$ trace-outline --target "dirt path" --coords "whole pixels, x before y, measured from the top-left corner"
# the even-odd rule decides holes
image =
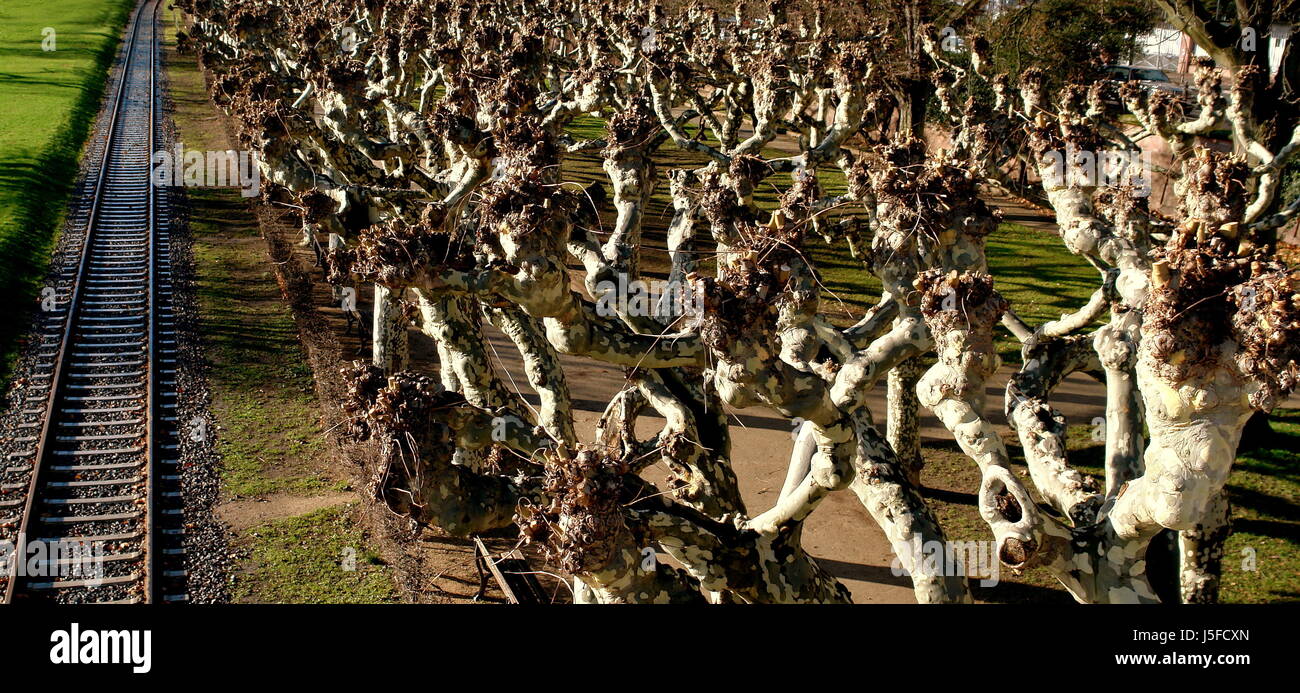
[[[283,493],[265,494],[255,497],[227,500],[221,507],[221,517],[230,527],[231,531],[238,533],[269,521],[306,514],[314,511],[355,501],[358,495],[351,492],[337,492],[317,495],[303,495]]]
[[[856,603],[913,603],[910,579],[891,574],[892,551],[882,531],[850,491],[832,494],[806,523],[804,546],[849,587]],[[792,441],[789,421],[759,407],[732,411],[733,462],[744,500],[752,514],[774,505],[784,480]],[[582,358],[561,356],[574,403],[577,432],[583,440],[592,440],[596,422],[607,403],[624,383],[623,369]],[[1054,394],[1053,402],[1072,423],[1086,422],[1104,414],[1104,394],[1098,383],[1083,375],[1068,377]],[[516,349],[505,336],[489,328],[489,337],[500,366],[532,404],[539,400],[529,387]],[[1001,410],[1006,379],[1014,370],[1006,365],[988,385],[988,417],[997,424],[1006,420]],[[952,438],[933,415],[922,417],[922,442],[948,442]],[[883,382],[868,398],[878,421],[884,419],[885,405]],[[638,433],[647,437],[663,425],[663,419],[646,415],[639,421]],[[411,334],[415,342],[428,341],[421,335]],[[416,343],[416,353],[425,351]],[[1009,430],[1002,422],[998,429]]]

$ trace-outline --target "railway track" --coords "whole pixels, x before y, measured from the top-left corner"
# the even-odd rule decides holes
[[[72,215],[64,262],[47,304],[12,450],[0,463],[0,539],[19,547],[1,584],[5,602],[134,603],[185,601],[184,514],[180,483],[176,380],[177,360],[166,189],[150,185],[150,158],[164,141],[158,85],[158,0],[145,0],[134,13],[110,99],[103,145],[80,189],[85,201]]]

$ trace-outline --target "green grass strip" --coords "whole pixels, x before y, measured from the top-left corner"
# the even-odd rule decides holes
[[[135,3],[131,0],[7,0],[0,7],[0,107],[0,293],[8,307],[8,319],[0,322],[0,378],[8,379],[14,364],[18,337],[25,333],[54,242],[63,222],[66,204],[75,183],[82,147],[93,127],[106,86],[108,72],[115,59],[122,31]]]

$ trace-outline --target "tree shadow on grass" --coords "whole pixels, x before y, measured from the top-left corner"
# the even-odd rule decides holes
[[[79,155],[99,112],[107,81],[106,77],[117,56],[120,35],[132,8],[124,2],[109,18],[110,33],[95,52],[93,65],[80,73],[79,94],[64,122],[57,130],[46,147],[35,156],[23,155],[0,161],[0,188],[18,192],[11,233],[0,235],[0,294],[10,307],[10,319],[0,322],[0,381],[7,382],[13,369],[19,337],[29,330],[38,287],[48,268],[49,255],[67,199],[78,179]]]

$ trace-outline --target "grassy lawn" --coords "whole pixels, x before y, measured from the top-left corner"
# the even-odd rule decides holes
[[[1232,508],[1233,532],[1226,544],[1222,567],[1221,600],[1226,603],[1271,603],[1300,600],[1300,475],[1294,450],[1300,449],[1300,410],[1276,410],[1271,422],[1275,435],[1256,449],[1240,453],[1226,486]],[[951,541],[989,540],[993,537],[979,515],[973,491],[979,488],[980,478],[975,464],[952,446],[927,448],[923,480],[926,495]],[[1004,571],[997,586],[974,589],[977,599],[995,602],[1072,603],[1072,599],[1045,569],[1035,568],[1016,578]],[[1104,444],[1092,440],[1089,426],[1080,423],[1069,428],[1070,464],[1100,480],[1103,476]],[[1016,472],[1027,474],[1019,445],[1008,443]]]
[[[1227,542],[1223,565],[1223,596],[1225,601],[1256,603],[1284,601],[1300,601],[1300,475],[1296,450],[1300,449],[1300,410],[1278,410],[1273,413],[1271,424],[1276,436],[1253,450],[1239,456],[1228,484],[1228,491],[1233,507],[1233,533]]]
[[[1016,314],[1033,328],[1081,308],[1101,283],[1100,274],[1083,259],[1068,252],[1059,237],[1004,221],[987,240],[986,246],[989,268],[998,290],[1010,303]],[[1001,338],[997,344],[1004,361],[1020,364],[1019,343],[1006,330],[999,330]]]
[[[218,450],[223,460],[223,480],[230,496],[257,496],[280,492],[309,493],[328,489],[340,483],[330,479],[322,463],[326,446],[319,423],[320,413],[312,388],[312,378],[290,309],[282,300],[256,217],[236,189],[190,188],[186,192],[191,206],[190,225],[199,277],[200,330],[204,340],[213,409],[219,423]],[[225,134],[211,112],[197,71],[185,72],[174,66],[170,76],[176,121],[187,150],[226,150]],[[193,59],[185,55],[183,65],[193,66]]]
[[[227,492],[233,496],[257,496],[279,492],[309,493],[326,489],[334,484],[323,469],[312,464],[324,455],[325,445],[319,423],[320,414],[312,389],[312,381],[289,308],[279,300],[278,288],[268,269],[269,259],[262,247],[262,239],[240,224],[224,224],[211,216],[218,195],[229,191],[193,190],[190,197],[196,209],[190,223],[196,238],[195,256],[202,275],[199,291],[202,328],[220,431],[218,448],[223,460],[223,477]]]
[[[0,7],[0,107],[0,292],[12,312],[19,306],[33,307],[39,281],[44,276],[51,248],[62,223],[66,201],[76,177],[81,149],[92,127],[105,88],[106,78],[133,2],[129,0],[6,0]],[[13,317],[0,323],[0,380],[7,380],[14,359],[16,339],[26,330],[27,320]]]
[[[1098,273],[1082,259],[1068,252],[1058,237],[1006,221],[987,240],[986,248],[990,270],[1000,291],[1020,317],[1034,327],[1083,306],[1101,282]],[[852,325],[878,300],[881,288],[879,280],[851,255],[842,239],[829,244],[817,234],[809,234],[805,247],[823,282],[822,311],[838,326]],[[647,208],[643,230],[642,270],[649,276],[667,277],[666,227],[673,215],[667,183],[661,182]],[[564,162],[564,179],[585,185],[598,180],[609,189],[598,150],[567,156]],[[704,165],[703,155],[684,152],[668,141],[656,153],[655,160],[661,171],[679,167]],[[763,209],[775,208],[779,196],[791,184],[790,174],[776,174],[765,181],[754,194],[755,205]],[[576,140],[596,139],[605,136],[603,119],[582,114],[565,129]],[[846,191],[844,176],[838,169],[822,167],[816,173],[825,195],[837,195]],[[1019,344],[1004,330],[998,347],[1005,359],[1019,360]],[[789,156],[784,152],[772,148],[763,153],[769,157]],[[607,226],[614,221],[613,214],[602,215],[602,223]]]

